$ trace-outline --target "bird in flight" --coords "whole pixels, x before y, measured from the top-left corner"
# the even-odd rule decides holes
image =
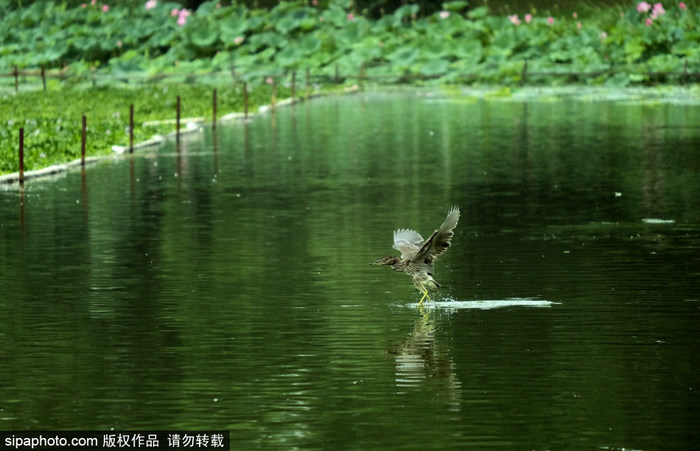
[[[417,231],[409,229],[399,229],[394,232],[394,241],[393,248],[401,252],[401,257],[393,256],[387,256],[370,263],[370,265],[384,265],[391,266],[394,270],[403,272],[412,277],[414,285],[423,295],[419,303],[421,306],[426,298],[430,301],[428,289],[435,289],[441,287],[432,276],[435,260],[449,248],[459,219],[460,211],[458,207],[454,206],[449,211],[446,218],[440,227],[425,241]]]

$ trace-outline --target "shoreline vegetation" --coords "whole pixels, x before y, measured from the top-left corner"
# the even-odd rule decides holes
[[[173,124],[151,122],[174,118],[176,97],[181,96],[183,116],[212,117],[212,90],[217,88],[220,112],[243,111],[245,85],[251,112],[275,98],[303,97],[309,92],[329,92],[355,84],[389,86],[406,84],[435,87],[467,86],[505,96],[517,91],[519,86],[554,87],[574,84],[586,88],[670,87],[689,86],[690,98],[696,98],[700,71],[700,1],[654,3],[630,2],[627,8],[591,8],[559,14],[534,10],[526,14],[501,14],[460,1],[445,2],[440,11],[424,15],[416,4],[407,4],[376,19],[362,16],[349,0],[282,2],[270,10],[249,9],[237,3],[227,7],[210,0],[193,12],[171,2],[149,0],[136,9],[109,4],[108,0],[89,0],[77,7],[41,0],[19,10],[0,5],[0,112],[0,175],[17,171],[19,129],[25,129],[25,168],[28,172],[80,158],[81,116],[87,116],[87,156],[103,156],[128,143],[130,103],[135,107],[134,143],[172,132]]]
[[[65,120],[59,117],[58,119],[40,119],[26,124],[37,127],[31,136],[24,136],[25,147],[32,152],[25,152],[23,180],[57,174],[82,164],[81,149],[81,120]],[[174,104],[169,98],[159,103],[167,109],[159,108],[151,109],[142,116],[150,118],[134,128],[133,152],[146,148],[156,146],[168,140],[175,140],[178,135],[186,135],[202,131],[203,127],[213,125],[212,90],[189,85],[186,99],[193,108],[189,111],[199,115],[180,118],[180,130],[176,132],[176,124]],[[122,123],[122,115],[117,106],[124,106],[123,91],[111,88],[105,100],[90,89],[73,92],[56,91],[60,96],[82,94],[91,99],[79,104],[91,111],[96,110],[97,126],[87,127],[85,165],[129,153],[129,128]],[[216,125],[249,120],[272,110],[325,95],[334,95],[356,92],[358,86],[345,86],[335,89],[320,89],[277,100],[279,93],[290,95],[289,88],[258,89],[250,102],[248,114],[239,103],[244,98],[242,94],[231,97],[231,101],[222,102],[217,88],[217,109],[227,112],[216,117]],[[0,186],[19,183],[17,147],[18,133],[14,143],[14,158],[0,159],[0,182]],[[182,86],[173,85],[163,91],[179,92]],[[143,90],[128,93],[134,96],[145,95]],[[40,127],[56,127],[44,133]],[[61,102],[49,102],[60,108]],[[107,128],[116,125],[115,131]],[[159,95],[154,93],[153,98],[158,99]],[[147,97],[143,102],[150,103]],[[115,108],[117,112],[110,114]]]

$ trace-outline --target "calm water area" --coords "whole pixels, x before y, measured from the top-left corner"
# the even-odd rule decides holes
[[[247,124],[230,124],[126,157],[110,160],[48,180],[30,180],[24,190],[0,190],[0,429],[230,430],[233,449],[426,449],[498,447],[509,449],[690,449],[700,442],[700,106],[674,103],[541,98],[536,101],[443,96],[440,92],[410,91],[321,98],[256,118]],[[450,250],[438,260],[434,278],[443,285],[423,309],[417,306],[420,295],[406,275],[367,263],[395,252],[391,247],[394,229],[410,227],[426,236],[438,227],[453,204],[462,212]]]

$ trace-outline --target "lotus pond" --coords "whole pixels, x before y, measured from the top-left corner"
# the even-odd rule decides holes
[[[100,75],[121,79],[138,74],[153,77],[235,71],[249,82],[309,69],[322,80],[337,73],[356,75],[362,70],[366,76],[392,83],[402,80],[436,80],[440,83],[484,83],[517,84],[525,81],[524,61],[530,73],[547,73],[555,77],[527,81],[538,83],[582,82],[596,85],[606,83],[614,85],[697,82],[700,61],[698,23],[698,1],[655,3],[653,8],[646,2],[596,2],[567,2],[537,9],[531,1],[509,6],[498,2],[451,1],[442,3],[440,12],[430,2],[404,3],[392,12],[389,2],[315,1],[285,1],[268,10],[250,9],[238,2],[206,1],[193,12],[174,2],[152,0],[126,5],[97,0],[78,4],[37,1],[22,9],[0,4],[0,74],[10,75],[14,68],[38,71],[40,67],[57,70],[74,82]],[[367,13],[387,5],[387,13],[375,18]]]
[[[410,91],[362,94],[316,100],[144,152],[28,184],[24,190],[0,190],[0,360],[0,429],[227,429],[235,448],[351,448],[355,449],[485,447],[548,449],[592,448],[627,449],[689,448],[698,442],[700,302],[700,106],[690,103],[648,102],[643,92],[618,101],[539,94],[539,101],[518,95],[506,98]],[[438,263],[435,278],[443,285],[432,303],[418,309],[419,296],[407,276],[367,263],[391,252],[392,230],[406,226],[430,234],[453,204],[463,211],[451,248]]]

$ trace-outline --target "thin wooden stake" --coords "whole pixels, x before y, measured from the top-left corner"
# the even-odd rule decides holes
[[[15,81],[15,91],[17,94],[18,90],[18,79],[19,75],[18,66],[17,67],[15,64],[13,73]]]
[[[292,103],[296,102],[295,101],[296,81],[296,71],[294,71],[292,72],[292,76],[291,85],[292,83],[291,89],[291,93]]]
[[[365,69],[364,62],[363,62],[360,67],[359,78],[358,76],[359,82],[359,86],[360,90],[363,90],[363,83],[365,76]]]
[[[176,107],[176,140],[180,141],[179,140],[180,132],[181,104],[181,99],[179,95],[177,96]]]
[[[129,153],[133,153],[134,128],[134,105],[130,103],[129,112]]]
[[[22,185],[24,184],[24,128],[20,128],[19,131],[19,184]]]
[[[84,114],[82,117],[82,122],[81,143],[81,166],[85,166],[86,144],[86,117]]]
[[[212,121],[212,129],[216,129],[216,125],[217,107],[217,89],[213,89],[213,98],[212,102],[213,102],[212,108],[213,106]]]
[[[43,89],[43,91],[46,91],[46,81],[45,70],[44,66],[41,66],[41,74]]]
[[[271,104],[271,108],[274,110],[276,106],[277,94],[277,85],[274,79],[272,79],[272,87]]]
[[[248,106],[249,108],[248,101],[249,103],[248,95],[247,82],[244,82],[243,85],[244,105],[244,117],[248,119]]]

